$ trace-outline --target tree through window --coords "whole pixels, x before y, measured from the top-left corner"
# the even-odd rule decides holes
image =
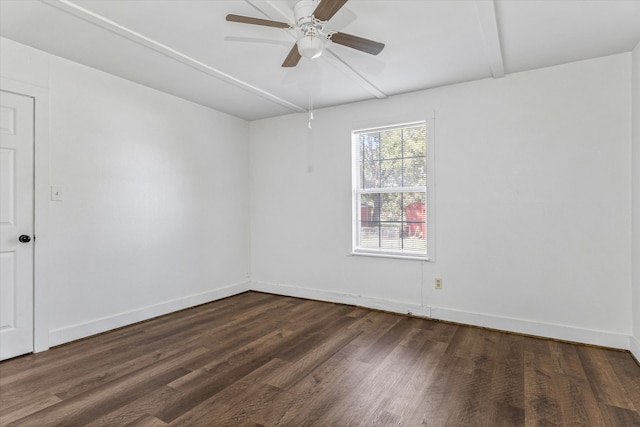
[[[354,174],[354,218],[355,226],[353,250],[357,253],[373,253],[427,258],[427,131],[425,122],[397,126],[353,132]]]

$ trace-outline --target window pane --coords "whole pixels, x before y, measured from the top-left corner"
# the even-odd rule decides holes
[[[366,249],[380,249],[380,240],[379,227],[362,227],[360,230],[360,242],[359,247]]]
[[[381,204],[381,212],[380,217],[381,221],[380,240],[380,247],[386,249],[402,249],[402,193],[385,193],[380,196]]]
[[[384,188],[393,187],[398,187],[402,186],[402,159],[396,160],[382,160],[380,163],[380,186]]]
[[[387,130],[380,133],[381,153],[381,159],[397,159],[402,157],[402,129],[390,129],[392,130]]]
[[[359,155],[361,188],[365,189],[372,188],[380,188],[380,164],[379,160],[380,156],[380,140],[379,133],[377,133],[364,134],[360,136],[360,144]]]
[[[380,248],[387,249],[392,249],[397,250],[402,249],[402,242],[401,223],[382,223],[381,230],[380,244]]]
[[[426,252],[426,238],[419,238],[415,236],[410,236],[408,237],[404,237],[403,244],[403,248],[405,251],[422,252],[422,253]]]
[[[403,169],[404,186],[426,186],[426,157],[419,157],[417,158],[409,158],[404,160],[404,171]]]
[[[425,193],[419,192],[413,193],[404,193],[403,197],[404,227],[403,232],[404,242],[404,249],[414,251],[426,251],[426,212]]]
[[[362,194],[360,200],[360,247],[370,249],[378,249],[380,245],[380,194]]]
[[[381,203],[380,198],[380,194],[361,194],[360,212],[360,216],[361,226],[366,227],[378,227],[380,220],[380,207]]]
[[[360,163],[360,175],[362,182],[362,189],[376,188],[380,188],[380,164],[379,160],[369,160]]]
[[[364,159],[369,160],[376,160],[380,158],[380,135],[377,131],[376,133],[362,134],[360,136],[360,154]]]
[[[416,202],[420,203],[425,204],[425,193],[423,192],[407,192],[403,193],[403,206],[406,213],[406,207]],[[405,218],[406,220],[406,215]]]
[[[423,126],[419,127],[405,129],[404,136],[404,156],[409,157],[426,156],[426,128]]]
[[[402,193],[384,193],[380,195],[381,205],[380,220],[390,222],[388,221],[402,222]]]

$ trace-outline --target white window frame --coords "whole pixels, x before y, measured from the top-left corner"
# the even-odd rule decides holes
[[[435,262],[435,161],[434,118],[419,121],[353,130],[351,135],[352,151],[352,205],[351,220],[352,226],[351,255],[357,255],[390,258],[409,259]],[[374,132],[400,128],[419,126],[424,125],[426,129],[427,177],[427,185],[416,187],[402,187],[388,188],[362,189],[360,185],[359,142],[359,135],[363,133]],[[360,194],[395,193],[399,192],[424,192],[426,203],[426,253],[412,252],[400,250],[364,248],[359,247],[361,215],[360,202]]]

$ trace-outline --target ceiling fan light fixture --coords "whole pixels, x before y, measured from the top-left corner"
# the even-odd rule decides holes
[[[295,24],[254,17],[230,14],[226,16],[226,21],[271,27],[288,30],[295,30],[298,37],[296,44],[292,47],[281,66],[286,67],[296,67],[302,56],[310,59],[318,58],[322,55],[325,45],[329,46],[337,44],[373,55],[377,55],[384,48],[385,44],[353,35],[334,31],[325,31],[325,26],[332,17],[346,4],[348,0],[299,0],[294,7]]]
[[[307,35],[300,38],[297,42],[298,50],[301,55],[307,58],[312,59],[318,58],[323,53],[324,44],[322,40],[318,37],[314,35]]]

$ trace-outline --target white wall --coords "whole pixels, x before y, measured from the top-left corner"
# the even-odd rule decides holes
[[[46,281],[48,326],[51,346],[139,320],[246,290],[249,272],[248,125],[245,121],[27,47],[2,38],[2,77],[45,87],[49,94],[49,184],[64,186],[64,202],[35,201],[47,205],[48,218],[37,244],[44,249],[36,260]]]
[[[251,122],[251,194],[252,276],[254,289],[346,302],[558,338],[628,348],[631,331],[631,101],[631,53],[612,56],[511,75],[501,79],[479,81],[316,111],[312,130],[308,131],[306,115],[291,115]],[[406,122],[430,117],[435,112],[436,152],[436,263],[350,256],[350,133],[352,129]],[[434,291],[434,277],[443,277],[444,290]]]
[[[250,123],[0,38],[1,76],[35,85],[48,91],[49,112],[47,176],[40,183],[65,186],[65,201],[51,202],[41,197],[35,201],[44,207],[36,272],[46,290],[46,325],[52,345],[251,288],[267,291],[346,302],[570,340],[628,348],[633,326],[637,346],[640,327],[638,261],[633,264],[635,274],[632,312],[631,243],[631,54],[624,54],[513,75],[317,111],[312,131],[306,130],[307,116],[292,115]],[[350,130],[359,128],[419,120],[436,112],[437,262],[431,263],[350,256]],[[633,118],[638,130],[638,89],[635,85]],[[432,289],[435,276],[445,279],[442,292]],[[638,186],[634,187],[634,221],[638,221]],[[634,78],[638,82],[638,47],[633,54]],[[638,150],[634,150],[634,181],[638,183]],[[638,249],[638,226],[632,242]],[[246,282],[251,267],[253,282]]]
[[[637,360],[640,360],[640,42],[635,48],[633,52],[633,104],[632,108],[633,126],[633,181],[632,185],[633,191],[633,280],[633,336],[631,340],[631,349]]]

